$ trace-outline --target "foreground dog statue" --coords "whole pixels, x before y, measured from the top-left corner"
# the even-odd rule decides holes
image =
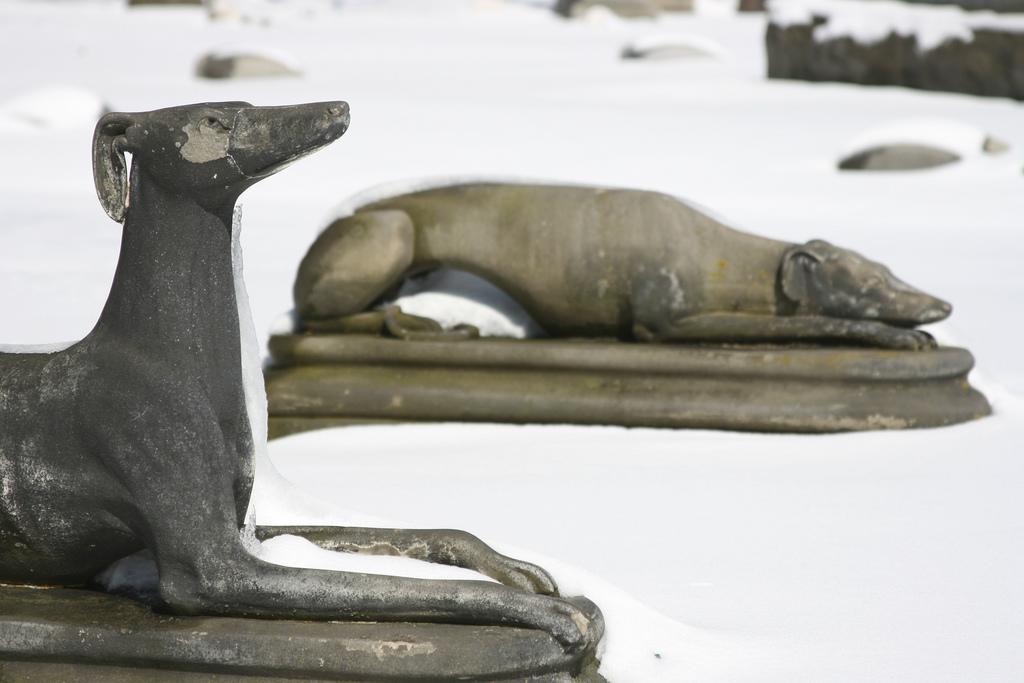
[[[464,270],[486,279],[513,297],[552,337],[599,337],[658,342],[831,342],[901,349],[922,349],[935,345],[929,334],[911,328],[948,317],[951,306],[900,281],[882,265],[821,240],[795,245],[733,230],[675,198],[662,194],[633,190],[521,184],[477,183],[443,187],[378,200],[331,224],[314,243],[301,264],[294,287],[295,306],[307,330],[322,331],[360,329],[359,313],[394,294],[401,280],[442,266]]]
[[[285,618],[452,622],[519,626],[547,631],[568,651],[577,651],[598,639],[600,613],[562,599],[544,569],[500,555],[468,533],[448,530],[417,531],[351,528],[256,528],[258,538],[293,532],[333,550],[400,555],[477,570],[501,582],[433,581],[284,567],[265,562],[248,553],[240,536],[252,489],[257,441],[252,427],[267,416],[252,413],[246,396],[263,387],[246,387],[243,359],[259,352],[243,345],[233,265],[233,208],[244,189],[342,136],[350,119],[344,102],[268,108],[233,102],[178,107],[143,113],[111,113],[100,119],[93,142],[97,192],[108,215],[124,225],[121,254],[108,300],[94,329],[80,342],[56,352],[0,353],[0,582],[48,585],[85,584],[111,562],[145,548],[153,553],[159,572],[159,598],[175,613]],[[129,182],[123,154],[133,155]]]

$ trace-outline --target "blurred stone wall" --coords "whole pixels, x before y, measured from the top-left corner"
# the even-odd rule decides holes
[[[845,82],[866,85],[895,85],[925,90],[955,92],[994,97],[1005,97],[1024,101],[1024,33],[986,28],[973,28],[973,40],[950,39],[930,50],[919,50],[916,37],[891,33],[884,39],[874,44],[861,44],[848,37],[832,38],[818,42],[813,35],[813,29],[828,19],[816,16],[811,23],[785,26],[769,23],[766,36],[769,78]]]
[[[964,9],[973,11],[980,10],[990,10],[998,12],[1012,12],[1019,13],[1024,12],[1024,0],[904,0],[902,1],[918,4],[941,5],[953,5],[958,6]]]

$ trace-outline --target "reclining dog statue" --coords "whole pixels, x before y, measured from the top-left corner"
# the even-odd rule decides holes
[[[654,192],[551,185],[472,183],[430,189],[375,201],[332,223],[316,240],[301,263],[294,288],[295,307],[307,329],[325,331],[359,328],[360,312],[393,295],[403,279],[441,267],[461,269],[484,278],[512,296],[551,337],[599,337],[656,342],[825,342],[920,350],[935,345],[930,335],[912,327],[948,317],[951,305],[900,282],[885,266],[821,240],[794,245],[733,230],[675,198]],[[391,329],[402,337],[401,326],[390,320]]]
[[[159,573],[159,599],[174,613],[252,617],[445,622],[509,625],[548,631],[568,652],[577,652],[600,638],[600,612],[582,600],[583,608],[558,596],[553,579],[542,568],[500,555],[468,533],[450,530],[397,530],[354,528],[255,528],[258,538],[293,532],[331,550],[398,555],[474,569],[501,582],[439,581],[284,567],[265,562],[248,552],[241,536],[252,489],[255,457],[265,452],[258,428],[268,417],[251,406],[260,405],[259,354],[252,331],[242,334],[244,294],[236,291],[233,209],[242,190],[342,136],[349,122],[348,105],[337,102],[270,108],[232,102],[177,107],[142,113],[109,113],[99,121],[93,142],[97,194],[110,217],[124,225],[121,252],[109,297],[94,329],[81,341],[56,352],[0,353],[0,582],[39,585],[84,584],[115,560],[145,549],[152,551]],[[130,183],[123,154],[132,154]]]

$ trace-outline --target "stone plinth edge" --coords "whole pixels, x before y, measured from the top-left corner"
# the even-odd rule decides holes
[[[527,629],[461,625],[358,622],[314,622],[160,615],[132,600],[87,590],[26,588],[0,585],[0,681],[112,681],[116,682],[169,681],[287,681],[312,680],[437,683],[459,681],[549,683],[608,683],[599,675],[592,650],[568,656],[549,634]],[[579,605],[593,604],[579,597]]]
[[[404,342],[370,335],[278,335],[269,340],[273,366],[265,372],[272,436],[355,422],[400,421],[486,421],[520,423],[610,424],[627,426],[712,428],[780,432],[825,432],[943,426],[982,417],[992,412],[987,400],[966,382],[974,359],[967,350],[949,347],[920,352],[854,348],[733,348],[559,340],[478,340],[459,342]]]

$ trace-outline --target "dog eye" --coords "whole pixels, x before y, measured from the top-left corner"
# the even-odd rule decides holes
[[[229,130],[229,128],[216,118],[212,117],[206,117],[199,121],[199,126],[211,129],[217,132],[224,132]]]

